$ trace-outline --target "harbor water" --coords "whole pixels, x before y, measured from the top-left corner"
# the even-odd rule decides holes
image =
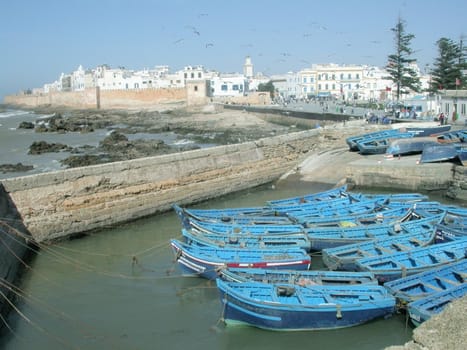
[[[10,350],[33,349],[177,349],[184,348],[209,350],[213,349],[284,349],[292,347],[311,347],[319,349],[347,349],[372,350],[405,343],[412,337],[412,327],[403,314],[397,314],[387,319],[379,319],[360,326],[342,329],[323,331],[281,332],[266,331],[250,327],[225,327],[222,322],[222,309],[215,283],[196,277],[185,277],[181,275],[169,245],[169,239],[181,237],[181,225],[174,211],[85,235],[78,238],[40,247],[24,273],[17,296],[17,307],[12,310],[0,342],[0,348]],[[61,142],[70,145],[97,144],[108,130],[82,135],[34,134],[33,130],[17,130],[20,121],[41,117],[30,113],[17,111],[0,119],[0,145],[4,151],[0,155],[0,163],[34,163],[34,173],[61,168],[57,154],[33,158],[25,154],[32,141]],[[326,190],[330,185],[298,181],[290,178],[279,182],[195,205],[200,208],[219,208],[263,205],[267,201]],[[323,265],[319,256],[312,256],[312,269],[322,269]],[[16,176],[19,174],[1,174],[5,177]]]
[[[74,239],[42,247],[22,279],[18,310],[12,310],[8,324],[11,329],[2,339],[1,349],[28,349],[165,349],[169,348],[212,349],[279,349],[311,346],[315,348],[372,350],[406,342],[412,336],[412,330],[404,315],[397,314],[387,319],[379,319],[364,325],[337,330],[292,332],[272,332],[245,326],[237,327],[225,327],[221,321],[222,311],[218,293],[214,283],[201,278],[182,276],[169,247],[169,238],[180,237],[180,222],[173,211]],[[262,205],[267,200],[326,190],[330,186],[296,181],[282,181],[276,184],[264,186],[200,204],[196,208],[218,208]],[[322,269],[320,257],[315,255],[312,260],[312,269]]]

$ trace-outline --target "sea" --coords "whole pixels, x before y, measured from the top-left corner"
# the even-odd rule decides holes
[[[170,238],[181,238],[181,225],[175,213],[173,211],[90,233],[78,238],[41,246],[27,267],[19,286],[16,305],[7,320],[3,320],[6,329],[0,340],[0,348],[5,350],[98,349],[144,349],[239,350],[245,349],[266,350],[301,348],[351,350],[373,350],[403,344],[411,339],[413,329],[405,314],[396,314],[389,318],[375,320],[363,325],[349,328],[320,331],[296,331],[292,332],[268,331],[246,326],[225,326],[222,321],[222,309],[215,283],[201,278],[182,276],[169,245]],[[30,130],[18,130],[19,122],[45,117],[25,111],[3,111],[0,115],[0,162],[34,164],[34,173],[61,169],[58,159],[63,155],[27,156],[27,150],[33,139],[77,145],[98,143],[109,130],[100,130],[94,133],[70,135],[36,134]],[[201,208],[220,208],[261,206],[268,200],[284,198],[322,191],[330,188],[329,184],[312,183],[290,178],[202,203],[192,207]],[[312,255],[312,269],[324,269],[320,255]]]

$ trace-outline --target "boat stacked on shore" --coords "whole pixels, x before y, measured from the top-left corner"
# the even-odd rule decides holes
[[[435,240],[440,229],[455,228],[455,223],[464,223],[464,209],[431,201],[425,196],[415,193],[388,195],[365,195],[348,191],[345,185],[327,191],[267,202],[261,207],[216,209],[189,209],[174,205],[174,209],[180,219],[182,239],[171,239],[170,243],[177,262],[183,274],[215,280],[220,293],[223,321],[227,324],[246,324],[270,330],[300,330],[333,329],[358,325],[374,319],[387,317],[394,313],[399,305],[406,305],[411,315],[421,315],[412,309],[417,306],[414,301],[402,301],[401,296],[408,291],[424,290],[424,298],[431,297],[433,293],[444,293],[439,299],[445,304],[452,298],[463,296],[466,274],[467,238],[454,229],[450,231],[449,241]],[[312,257],[320,254],[327,269],[313,269]],[[422,278],[417,287],[402,281],[410,277],[429,275]],[[426,309],[437,310],[442,307],[431,302],[422,304]],[[439,281],[448,279],[443,288],[433,281],[433,277]],[[421,322],[428,316],[426,311],[423,316],[413,316]],[[444,270],[453,265],[451,272]]]
[[[434,122],[433,125],[422,126],[401,127],[353,136],[346,139],[350,151],[357,151],[361,154],[385,154],[388,158],[406,155],[421,154],[420,163],[427,163],[451,161],[459,163],[463,165],[467,164],[467,130],[451,130],[451,125],[436,125]]]

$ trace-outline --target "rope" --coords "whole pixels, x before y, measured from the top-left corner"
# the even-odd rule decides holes
[[[35,322],[34,322],[30,319],[16,307],[12,301],[1,291],[0,290],[0,295],[16,312],[19,316],[34,328],[45,334],[52,339],[53,339],[64,346],[68,348],[75,349],[79,349],[79,348],[72,346],[74,345],[69,344],[63,339],[57,336],[52,335],[52,334]]]
[[[80,334],[85,337],[90,337],[90,333],[97,330],[83,322],[73,318],[67,314],[60,310],[54,308],[43,301],[35,297],[21,289],[9,282],[4,280],[0,280],[0,285],[8,289],[17,296],[21,298],[30,305],[44,310],[50,314],[54,315],[59,318],[64,320],[78,324],[80,327],[77,328]],[[112,346],[110,347],[114,349],[118,348],[117,343],[118,339],[114,339],[110,342]]]

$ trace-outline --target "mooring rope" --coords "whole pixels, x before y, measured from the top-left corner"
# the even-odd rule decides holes
[[[50,314],[55,316],[61,319],[79,325],[76,328],[80,334],[85,337],[89,337],[91,332],[98,332],[95,328],[79,320],[72,317],[66,313],[53,307],[42,300],[33,296],[9,282],[5,280],[0,280],[0,285],[6,288],[24,301],[30,305],[43,310]],[[113,341],[108,341],[109,345],[113,345],[110,347],[113,349],[117,348],[117,339],[112,339],[113,337],[109,338]],[[10,331],[14,334],[13,330]],[[30,321],[29,317],[27,321]],[[21,318],[23,318],[20,313]]]

